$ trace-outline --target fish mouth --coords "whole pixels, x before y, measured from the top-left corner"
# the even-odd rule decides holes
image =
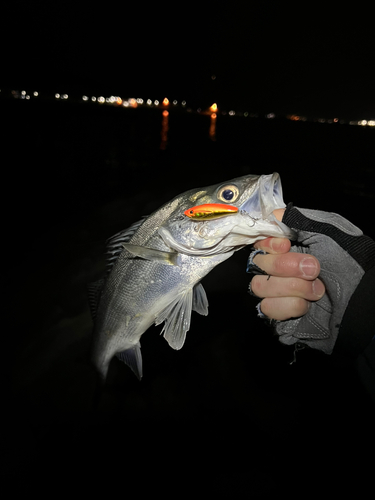
[[[268,219],[269,217],[275,209],[283,208],[287,207],[284,202],[280,176],[276,171],[272,174],[266,175],[261,175],[258,180],[258,185],[252,192],[251,196],[240,206],[240,210],[247,212],[250,216],[256,219]]]

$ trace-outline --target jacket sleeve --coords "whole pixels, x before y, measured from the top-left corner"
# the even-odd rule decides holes
[[[375,266],[366,272],[353,294],[345,311],[334,350],[334,353],[342,354],[353,359],[356,365],[359,376],[363,385],[375,402],[375,291]]]

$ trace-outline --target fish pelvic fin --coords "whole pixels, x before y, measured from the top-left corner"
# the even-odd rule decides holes
[[[178,295],[171,303],[160,312],[155,321],[156,326],[160,324],[164,321],[165,323],[161,333],[165,336],[164,337],[172,348],[178,350],[182,348],[185,342],[186,334],[190,327],[191,314],[193,302],[193,291],[191,287],[183,293]]]
[[[141,246],[135,245],[128,243],[121,245],[130,253],[137,257],[148,260],[152,261],[156,261],[162,264],[169,265],[173,265],[178,266],[178,252],[167,252],[159,250]]]
[[[124,351],[117,353],[116,357],[130,367],[139,380],[141,380],[143,375],[142,362],[141,347],[139,341],[137,344],[130,348]]]
[[[202,284],[200,283],[199,283],[193,287],[193,298],[192,309],[198,313],[202,315],[207,316],[208,314],[208,302],[206,293]]]

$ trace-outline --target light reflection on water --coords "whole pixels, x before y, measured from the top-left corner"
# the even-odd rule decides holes
[[[166,150],[168,143],[169,119],[169,112],[165,108],[162,113],[161,130],[161,134],[160,132],[161,137],[160,150]],[[216,129],[217,113],[212,110],[217,108],[215,104],[210,108],[210,112],[202,113],[210,116],[210,121],[208,133],[209,137],[212,141],[216,141]],[[164,99],[163,103],[164,107],[168,107],[169,103],[168,99]],[[215,106],[215,108],[212,107]]]
[[[217,115],[216,113],[212,113],[211,116],[209,132],[209,135],[212,141],[216,141],[216,125]]]
[[[168,139],[169,121],[169,112],[165,109],[162,113],[162,117],[161,136],[161,141],[160,148],[161,150],[165,150],[167,146]]]

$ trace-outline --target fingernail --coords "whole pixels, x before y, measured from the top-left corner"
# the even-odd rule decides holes
[[[316,275],[317,270],[317,266],[315,260],[309,257],[307,257],[300,262],[300,269],[303,275],[307,277],[312,277]]]
[[[324,284],[319,280],[314,280],[312,283],[312,285],[313,291],[316,296],[320,298],[324,295],[325,289]]]

